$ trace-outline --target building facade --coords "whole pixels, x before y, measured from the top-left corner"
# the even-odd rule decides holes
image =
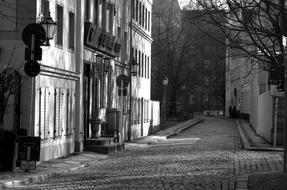
[[[253,128],[256,133],[264,138],[271,143],[274,143],[274,139],[277,139],[275,144],[282,145],[283,141],[283,97],[277,91],[275,85],[270,84],[270,67],[279,64],[280,66],[279,49],[280,51],[279,45],[275,43],[270,45],[267,39],[263,45],[253,45],[250,35],[247,34],[247,31],[243,30],[243,32],[239,33],[233,30],[233,34],[242,42],[241,46],[245,43],[250,45],[245,49],[249,52],[249,54],[237,48],[232,48],[230,47],[237,47],[230,43],[226,51],[227,55],[226,64],[226,110],[232,107],[235,112],[233,116],[242,118],[247,120]],[[262,9],[260,14],[255,14],[253,10],[246,9],[248,14],[243,9],[235,14],[239,15],[238,20],[233,20],[234,24],[230,21],[232,26],[249,26],[249,21],[253,24],[262,23],[260,30],[270,29],[268,22],[273,24],[271,28],[275,29],[279,24],[262,16],[267,13]],[[267,56],[261,51],[262,49],[272,53]],[[278,7],[272,7],[273,11],[278,11],[279,13]],[[259,35],[257,38],[264,38],[268,39],[268,37]],[[271,57],[275,58],[271,62],[267,59]],[[277,132],[274,136],[275,127]],[[248,32],[253,31],[250,28]],[[261,6],[265,6],[264,2]],[[226,112],[226,116],[230,113]]]
[[[226,48],[224,44],[225,38],[217,27],[216,25],[211,24],[209,15],[202,10],[182,10],[182,16],[183,32],[186,37],[186,39],[190,41],[188,47],[189,51],[185,57],[186,69],[190,73],[185,86],[184,90],[189,92],[185,99],[188,103],[189,101],[190,109],[194,112],[202,112],[208,114],[220,114],[224,111],[225,89],[225,66]]]
[[[41,136],[41,160],[48,160],[84,150],[88,139],[99,138],[115,131],[119,134],[122,141],[148,135],[154,126],[159,126],[158,103],[150,100],[151,47],[151,13],[152,1],[98,0],[59,0],[55,1],[45,0],[19,1],[15,0],[7,2],[11,10],[4,9],[3,13],[14,19],[7,19],[3,14],[0,32],[1,63],[1,72],[10,67],[21,77],[21,82],[9,97],[4,116],[3,129],[13,131],[26,130],[28,136]],[[25,46],[21,38],[24,27],[31,23],[39,23],[48,12],[57,24],[54,37],[50,42],[50,46],[42,46],[42,58],[40,62],[40,73],[35,77],[29,77],[24,73],[25,55]],[[136,76],[129,76],[130,69],[131,51],[139,65]],[[122,82],[125,86],[121,86],[119,75],[124,75],[129,79]],[[131,9],[131,4],[135,5],[133,15]],[[131,99],[132,107],[128,106]]]
[[[179,48],[181,41],[178,40],[181,35],[181,10],[178,1],[170,0],[154,0],[153,9],[152,19],[153,21],[152,34],[154,41],[152,45],[152,87],[151,85],[152,93],[152,99],[158,100],[162,102],[162,117],[171,115],[175,115],[176,99],[175,95],[178,87],[177,82],[174,78],[174,73],[176,65],[178,60],[178,56]],[[164,79],[167,83],[165,86],[163,83]]]

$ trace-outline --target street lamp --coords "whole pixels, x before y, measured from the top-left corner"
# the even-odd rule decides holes
[[[163,94],[163,100],[162,111],[163,115],[162,113],[163,117],[163,121],[165,119],[166,115],[166,90],[168,83],[168,78],[166,75],[164,79],[163,80],[163,84],[164,88],[163,91],[164,89]]]
[[[138,65],[139,65],[136,60],[135,58],[132,58],[131,66],[130,70],[131,68],[131,76],[136,76],[137,74]]]
[[[44,17],[40,23],[44,29],[46,33],[46,44],[43,46],[50,46],[49,40],[53,39],[54,34],[56,26],[57,25],[56,22],[55,23],[50,15],[50,12],[49,12],[45,14]]]

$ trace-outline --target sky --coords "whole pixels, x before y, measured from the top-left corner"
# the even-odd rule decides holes
[[[178,0],[179,4],[181,8],[189,2],[191,0]]]

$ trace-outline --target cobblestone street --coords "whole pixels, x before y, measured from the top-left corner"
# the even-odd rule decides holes
[[[185,189],[199,190],[212,189],[234,189],[235,179],[246,174],[255,173],[265,171],[277,171],[282,169],[282,156],[277,152],[271,152],[245,151],[241,149],[242,145],[240,139],[235,123],[230,120],[214,118],[205,118],[202,122],[184,131],[180,134],[172,137],[166,140],[150,140],[131,143],[127,143],[126,150],[120,153],[111,155],[108,158],[88,167],[68,173],[64,173],[48,180],[43,183],[20,187],[18,189],[167,189],[172,189],[176,190]]]

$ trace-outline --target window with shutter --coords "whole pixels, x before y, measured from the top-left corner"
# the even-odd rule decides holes
[[[73,133],[75,120],[75,108],[76,110],[75,105],[75,99],[76,95],[75,93],[75,89],[71,89],[71,94],[72,92],[71,97],[71,107],[70,116],[71,114],[70,121],[70,130],[71,134]]]
[[[63,127],[63,112],[64,106],[63,101],[64,93],[62,89],[56,87],[54,97],[55,102],[54,107],[54,137],[58,137],[62,135]]]
[[[42,87],[39,90],[39,124],[38,122],[39,130],[39,135],[41,138],[42,139],[47,139],[49,134],[49,120],[50,102],[50,93],[48,88]]]

